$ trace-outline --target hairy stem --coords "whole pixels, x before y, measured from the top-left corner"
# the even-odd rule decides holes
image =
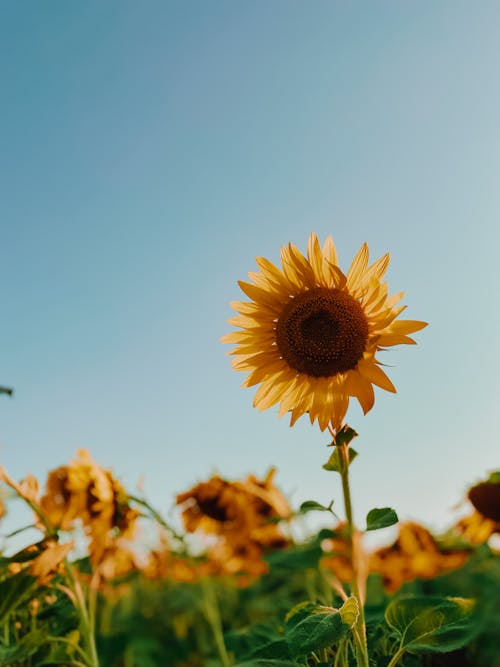
[[[231,667],[231,662],[224,643],[222,623],[217,599],[211,581],[206,577],[202,582],[205,616],[211,628],[219,658],[222,667]]]
[[[354,634],[356,645],[356,651],[358,667],[369,667],[368,653],[366,637],[366,628],[364,614],[363,602],[360,592],[360,579],[358,546],[354,539],[355,528],[353,520],[352,507],[349,482],[349,445],[345,443],[337,445],[337,450],[339,455],[340,471],[348,532],[349,550],[352,568],[353,568],[353,580],[351,583],[351,592],[358,602],[359,612],[358,618],[355,625]]]

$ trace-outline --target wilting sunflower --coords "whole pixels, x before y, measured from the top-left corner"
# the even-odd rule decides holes
[[[405,307],[398,305],[403,296],[402,292],[389,296],[387,283],[382,280],[389,262],[389,253],[369,266],[367,244],[361,247],[345,275],[339,267],[335,246],[330,235],[321,249],[316,233],[311,233],[306,257],[291,243],[281,249],[282,270],[263,257],[256,258],[260,271],[248,274],[252,282],[239,281],[239,286],[252,301],[230,303],[239,314],[228,321],[241,329],[223,336],[222,343],[235,344],[233,365],[236,370],[250,372],[243,386],[259,385],[253,405],[262,411],[280,402],[279,415],[291,411],[291,426],[302,415],[308,413],[311,423],[317,420],[321,429],[340,430],[351,397],[357,398],[365,414],[371,409],[374,403],[373,384],[395,393],[394,386],[383,370],[375,356],[378,351],[394,345],[416,343],[408,335],[425,327],[427,323],[411,320],[395,320]]]
[[[215,540],[206,553],[207,560],[205,568],[199,566],[197,574],[233,574],[257,576],[267,571],[267,566],[262,557],[265,551],[280,549],[288,546],[289,540],[282,532],[277,521],[291,517],[291,510],[285,498],[273,481],[275,469],[271,469],[264,479],[260,480],[252,474],[243,481],[230,482],[216,475],[177,496],[177,504],[182,506],[182,518],[187,532],[199,532],[215,536]],[[247,580],[243,578],[239,583]]]
[[[417,578],[430,579],[444,573],[462,566],[469,556],[469,551],[465,549],[447,549],[439,545],[430,532],[422,526],[413,522],[400,523],[398,538],[391,546],[381,548],[372,553],[370,557],[370,571],[381,575],[383,583],[388,591],[393,592],[399,588],[404,582],[413,580]]]
[[[123,487],[110,471],[104,469],[95,463],[87,450],[81,449],[77,451],[77,458],[71,461],[69,465],[59,467],[48,474],[45,492],[40,501],[40,505],[44,516],[51,525],[64,530],[71,530],[77,520],[80,520],[86,533],[90,537],[89,552],[94,564],[98,563],[103,555],[109,550],[109,544],[117,537],[128,539],[133,536],[138,511],[130,506],[128,495]]]
[[[471,487],[468,492],[467,496],[474,508],[473,512],[459,520],[455,527],[455,531],[461,535],[468,541],[474,544],[481,544],[487,542],[493,534],[500,534],[500,471],[494,471],[487,480],[481,482]]]

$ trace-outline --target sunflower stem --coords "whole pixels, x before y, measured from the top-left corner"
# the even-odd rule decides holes
[[[220,661],[222,667],[231,667],[231,661],[227,652],[224,640],[222,622],[218,602],[212,582],[208,578],[204,578],[201,582],[203,592],[205,616],[211,628]]]
[[[99,667],[99,660],[96,647],[95,636],[95,628],[94,623],[95,609],[92,604],[89,610],[83,590],[77,576],[71,563],[66,559],[65,563],[67,576],[69,587],[74,597],[75,606],[80,618],[80,628],[83,640],[86,646],[86,651],[89,660],[88,667]]]
[[[349,480],[349,443],[342,442],[336,445],[339,456],[340,467],[340,471],[347,524],[349,551],[351,563],[353,571],[353,579],[350,585],[352,594],[357,600],[359,610],[359,614],[354,629],[354,633],[356,648],[357,663],[358,667],[369,667],[369,664],[363,603],[360,593],[360,579],[358,545],[354,540],[355,528],[353,520],[352,507]]]

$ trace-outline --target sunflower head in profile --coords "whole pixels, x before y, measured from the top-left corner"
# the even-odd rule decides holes
[[[465,563],[469,555],[468,549],[454,547],[447,549],[439,544],[429,530],[414,522],[410,521],[400,524],[398,537],[392,545],[380,548],[370,554],[370,572],[379,574],[386,589],[391,593],[396,591],[404,582],[411,581],[417,578],[424,579],[432,579],[439,575],[460,567]]]
[[[496,471],[491,474],[487,480],[477,483],[468,490],[467,496],[474,509],[472,513],[459,520],[455,526],[455,531],[472,544],[482,544],[488,541],[493,534],[500,534],[500,471]]]
[[[250,372],[243,386],[258,386],[253,405],[261,411],[279,403],[279,415],[291,412],[291,426],[301,415],[308,414],[311,422],[317,421],[321,430],[339,431],[347,411],[350,397],[357,398],[365,414],[371,409],[374,403],[373,384],[394,393],[395,387],[380,366],[375,353],[390,346],[416,343],[409,335],[425,327],[426,323],[413,320],[395,320],[405,307],[398,305],[403,296],[402,292],[389,296],[387,284],[383,279],[389,262],[388,253],[370,265],[367,244],[362,246],[345,275],[339,267],[337,254],[332,238],[328,236],[322,248],[316,234],[311,233],[306,257],[292,243],[281,248],[282,270],[261,256],[256,259],[260,271],[249,274],[251,282],[239,281],[239,285],[250,301],[237,301],[230,304],[239,314],[228,321],[240,330],[224,335],[222,342],[235,345],[233,366],[236,370]]]

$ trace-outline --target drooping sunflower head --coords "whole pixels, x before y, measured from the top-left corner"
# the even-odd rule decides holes
[[[500,523],[500,471],[491,474],[488,480],[479,483],[469,489],[468,494],[468,498],[475,508],[482,516],[495,522]]]
[[[367,244],[362,246],[345,275],[339,267],[336,249],[330,236],[321,248],[316,233],[311,233],[306,257],[292,243],[281,248],[282,270],[261,256],[256,259],[260,271],[248,274],[252,282],[239,281],[239,285],[250,301],[230,303],[239,314],[228,321],[240,329],[224,336],[221,342],[235,344],[233,365],[236,370],[250,372],[243,386],[259,385],[253,404],[261,411],[279,403],[279,415],[291,412],[291,426],[301,416],[308,413],[311,423],[317,420],[322,431],[328,428],[334,432],[340,429],[347,411],[350,397],[357,398],[365,414],[372,408],[374,401],[373,384],[394,393],[395,387],[382,369],[375,355],[378,351],[394,345],[416,343],[407,335],[425,327],[427,323],[411,320],[395,320],[405,307],[398,305],[404,293],[389,296],[387,283],[382,280],[389,262],[388,253],[369,266]]]
[[[474,508],[473,512],[468,515],[461,518],[454,526],[454,531],[460,535],[466,540],[473,544],[482,544],[488,541],[493,534],[500,534],[500,471],[496,471],[490,474],[488,479],[480,482],[471,487],[468,491],[467,496]]]
[[[396,591],[404,582],[413,580],[417,578],[430,579],[449,571],[461,567],[469,557],[469,551],[465,549],[443,549],[427,529],[414,522],[406,522],[399,525],[399,536],[392,545],[380,548],[370,554],[370,562],[369,567],[371,572],[380,574],[385,588],[390,592]]]
[[[46,518],[52,525],[61,527],[64,530],[70,530],[78,512],[78,508],[74,501],[74,497],[68,487],[68,466],[61,466],[49,472],[46,483],[46,490],[40,501],[41,508]]]
[[[235,523],[240,523],[243,515],[246,498],[236,485],[216,475],[205,482],[201,482],[191,489],[177,496],[176,503],[183,507],[182,516],[185,528],[189,533],[198,530],[211,534],[219,534],[224,532]]]

